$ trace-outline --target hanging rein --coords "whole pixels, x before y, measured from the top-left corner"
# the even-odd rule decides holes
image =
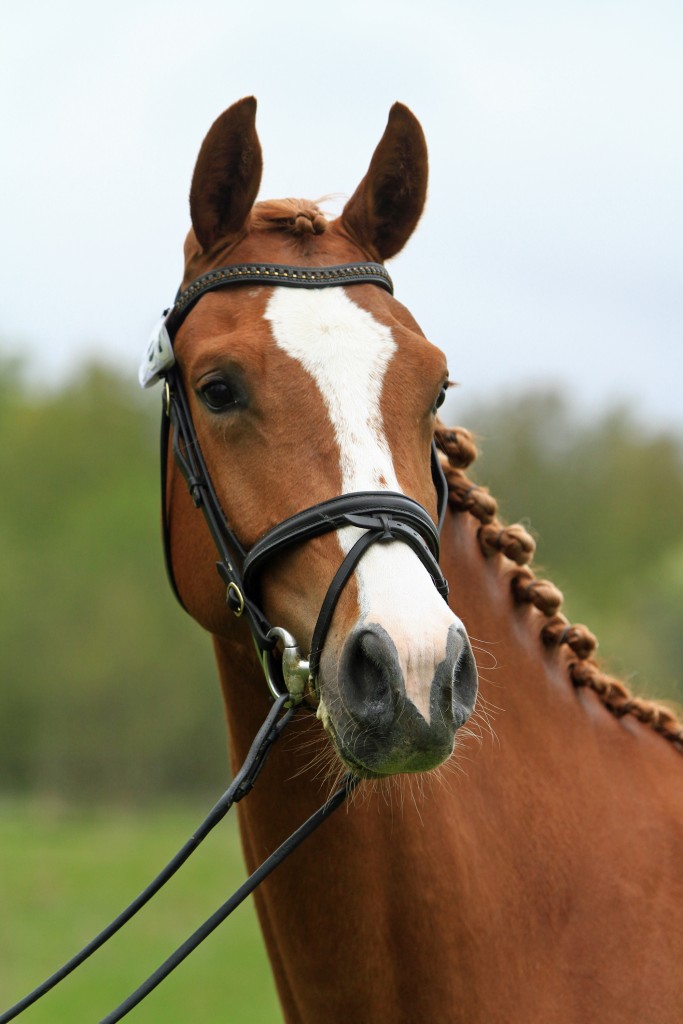
[[[439,534],[447,506],[448,488],[433,443],[431,459],[438,504],[438,529],[423,506],[400,492],[364,491],[341,495],[312,506],[275,525],[247,551],[227,521],[200,449],[182,379],[172,346],[177,331],[197,300],[208,292],[234,284],[262,284],[301,288],[321,288],[366,283],[376,284],[393,294],[392,280],[381,263],[353,263],[339,266],[312,268],[266,264],[244,264],[220,268],[203,275],[180,292],[155,329],[139,372],[143,388],[164,380],[161,438],[162,513],[164,556],[170,584],[178,600],[183,604],[174,576],[166,508],[166,478],[170,433],[175,457],[196,507],[201,509],[219,555],[217,569],[226,587],[226,604],[232,613],[247,620],[274,704],[233,781],[192,836],[151,883],[114,920],[55,973],[0,1016],[0,1024],[7,1024],[59,983],[103,945],[147,903],[179,869],[231,807],[251,790],[273,745],[308,692],[315,694],[321,654],[336,605],[359,560],[372,544],[400,541],[408,544],[424,564],[440,594],[447,600],[448,586],[438,564]],[[272,557],[286,549],[349,525],[364,531],[341,562],[323,600],[314,630],[308,661],[303,659],[294,638],[283,628],[271,625],[259,604],[258,579]],[[349,772],[334,795],[270,855],[229,899],[138,988],[99,1024],[114,1024],[136,1006],[254,890],[256,886],[343,802],[360,780]]]

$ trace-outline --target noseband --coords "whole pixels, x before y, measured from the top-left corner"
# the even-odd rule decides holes
[[[243,264],[216,269],[196,279],[178,295],[153,332],[140,372],[140,383],[147,388],[162,378],[165,382],[161,440],[163,542],[167,572],[174,594],[183,605],[173,571],[166,507],[166,476],[169,430],[172,426],[172,449],[195,506],[201,509],[219,554],[217,569],[226,587],[226,603],[235,616],[247,619],[269,687],[275,698],[288,691],[293,704],[302,701],[307,685],[315,689],[323,646],[339,596],[362,556],[374,543],[406,542],[421,560],[445,601],[449,588],[438,564],[439,536],[447,502],[447,485],[434,447],[432,443],[432,474],[437,493],[439,518],[438,529],[424,507],[406,495],[391,491],[361,491],[340,495],[299,512],[267,531],[249,550],[244,547],[227,521],[205,462],[194,427],[188,399],[175,358],[173,342],[179,327],[202,294],[231,285],[248,283],[311,289],[366,283],[376,284],[393,294],[392,281],[382,264],[355,263],[321,268],[310,268],[269,264]],[[295,640],[286,630],[271,625],[259,604],[259,577],[273,556],[318,536],[346,527],[351,525],[363,531],[344,558],[327,591],[315,625],[308,662],[302,659]],[[274,653],[279,642],[284,648],[281,662]]]

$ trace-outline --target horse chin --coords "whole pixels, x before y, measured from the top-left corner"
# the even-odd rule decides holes
[[[435,769],[450,757],[454,749],[455,731],[450,740],[443,741],[439,744],[431,744],[428,748],[405,742],[399,745],[379,742],[376,736],[366,743],[361,735],[356,735],[350,744],[342,742],[338,729],[331,720],[325,704],[321,701],[318,708],[318,714],[341,762],[352,773],[362,779],[375,779],[400,774],[421,773]]]

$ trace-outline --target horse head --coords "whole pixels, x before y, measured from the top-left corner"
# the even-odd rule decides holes
[[[431,452],[436,412],[449,381],[444,354],[427,340],[410,314],[387,290],[371,282],[338,287],[293,288],[249,283],[202,293],[176,331],[173,352],[199,445],[222,511],[245,552],[289,517],[341,495],[384,492],[413,499],[435,524],[438,516]],[[428,556],[420,557],[424,538],[412,542],[387,528],[386,536],[368,546],[336,588],[311,685],[319,716],[343,762],[364,777],[432,769],[452,754],[456,731],[473,711],[477,687],[476,667],[465,629],[437,589]],[[186,241],[183,289],[213,270],[251,264],[314,268],[383,261],[400,252],[421,216],[427,187],[427,151],[421,127],[408,108],[396,103],[365,177],[338,217],[329,221],[313,202],[293,200],[255,203],[263,165],[255,124],[256,102],[250,97],[233,105],[215,121],[202,145],[193,176],[190,198],[192,228]],[[362,510],[356,519],[281,549],[259,571],[252,587],[267,619],[293,636],[302,651],[310,651],[319,615],[341,564],[365,532]],[[215,572],[215,553],[208,530],[192,506],[175,464],[170,460],[166,510],[173,574],[184,606],[207,630],[240,646],[246,628],[226,610],[225,589]]]

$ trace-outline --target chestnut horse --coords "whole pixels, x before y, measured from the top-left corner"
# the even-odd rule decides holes
[[[204,460],[227,520],[246,548],[285,518],[344,493],[384,489],[409,496],[438,518],[429,447],[437,436],[451,498],[441,535],[441,565],[452,590],[449,607],[412,547],[395,540],[368,548],[339,595],[322,650],[315,688],[271,757],[253,793],[238,806],[246,862],[252,870],[319,805],[348,767],[363,778],[345,809],[334,816],[256,891],[257,910],[287,1023],[455,1024],[680,1022],[683,999],[683,736],[679,722],[662,707],[634,698],[594,662],[592,635],[561,617],[559,592],[528,569],[533,546],[522,528],[502,526],[491,498],[463,476],[475,453],[466,432],[443,429],[435,413],[448,378],[445,360],[395,297],[372,282],[306,290],[246,284],[203,294],[177,331],[175,353]],[[313,267],[386,260],[400,251],[422,215],[427,183],[427,153],[421,127],[407,108],[396,103],[365,177],[339,217],[330,221],[310,201],[255,202],[262,170],[253,98],[239,101],[216,120],[202,145],[190,190],[192,228],[186,242],[184,287],[214,268],[251,263]],[[170,559],[179,596],[189,612],[213,637],[226,708],[232,763],[238,767],[269,708],[269,696],[248,627],[227,609],[212,538],[169,455],[166,503]],[[308,652],[321,605],[339,565],[361,529],[348,525],[279,553],[260,576],[260,595],[265,614]],[[472,650],[478,650],[479,694]]]

